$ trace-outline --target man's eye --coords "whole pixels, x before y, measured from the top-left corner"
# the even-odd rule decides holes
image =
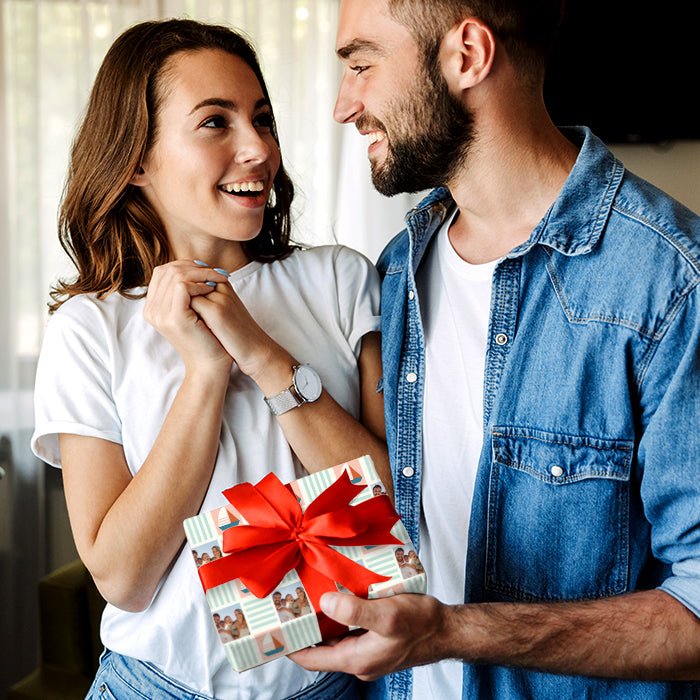
[[[224,128],[227,126],[226,119],[220,115],[216,115],[209,118],[202,122],[201,126],[207,128]]]
[[[359,75],[365,71],[370,67],[368,66],[350,66],[350,70],[354,72]]]

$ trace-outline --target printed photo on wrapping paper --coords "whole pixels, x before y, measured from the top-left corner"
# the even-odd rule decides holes
[[[250,633],[244,612],[238,604],[226,607],[215,613],[212,616],[217,632],[222,643],[227,643],[249,635]]]
[[[240,579],[236,579],[234,583],[240,599],[244,599],[248,597],[255,597],[251,592]]]
[[[287,650],[286,640],[281,629],[276,631],[267,632],[255,638],[259,649],[262,656],[270,661],[273,657],[285,655]]]
[[[379,483],[375,483],[372,487],[372,496],[374,497],[384,495],[386,495],[386,492],[383,488],[383,486],[380,481]]]
[[[272,594],[272,599],[280,622],[287,622],[307,614],[311,614],[313,610],[304,588],[300,584],[296,585],[290,585],[281,587]]]
[[[224,506],[217,509],[210,511],[209,514],[215,526],[216,526],[222,531],[223,531],[231,527],[237,526],[240,522],[240,517],[231,506]]]
[[[221,558],[223,555],[220,546],[216,540],[202,545],[196,549],[191,549],[193,558],[197,568],[213,560]]]
[[[415,552],[411,549],[407,555],[403,547],[399,547],[394,550],[394,553],[403,579],[415,576],[423,572],[422,566],[419,561]]]
[[[361,469],[357,469],[357,465],[352,465],[354,463],[350,462],[343,465],[348,474],[351,483],[355,485],[363,483],[364,479],[363,474]]]

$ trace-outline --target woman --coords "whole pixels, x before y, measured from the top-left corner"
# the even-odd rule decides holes
[[[305,590],[301,587],[297,587],[296,590],[297,595],[296,602],[297,606],[299,610],[299,615],[304,615],[310,613],[311,609],[310,604],[306,596]]]
[[[68,508],[77,549],[107,602],[101,631],[106,650],[89,697],[138,697],[354,698],[354,678],[310,673],[284,658],[239,675],[229,668],[183,537],[183,519],[223,504],[221,491],[240,481],[256,482],[273,468],[283,482],[369,452],[388,482],[381,401],[375,390],[380,374],[376,272],[362,256],[338,245],[300,251],[289,243],[289,210],[294,190],[283,168],[269,97],[253,48],[232,30],[183,19],[137,24],[116,40],[100,68],[74,147],[60,218],[60,240],[77,267],[76,280],[58,284],[37,373],[35,453],[62,469]]]
[[[293,613],[294,617],[299,617],[301,613],[294,597],[291,593],[285,596],[285,607]]]
[[[236,619],[234,624],[237,630],[239,638],[241,637],[249,635],[249,630],[244,614],[241,609],[237,608],[233,611]]]

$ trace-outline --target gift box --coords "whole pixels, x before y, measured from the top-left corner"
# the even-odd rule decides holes
[[[390,500],[369,456],[364,457],[304,477],[285,485],[272,473],[255,485],[244,483],[222,492],[228,502],[215,510],[184,520],[184,529],[212,616],[228,660],[234,670],[243,671],[350,631],[321,613],[318,601],[325,591],[340,591],[374,599],[404,592],[426,593],[426,577],[409,537]]]

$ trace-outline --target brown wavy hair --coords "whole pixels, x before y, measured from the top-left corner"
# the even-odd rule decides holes
[[[268,101],[269,95],[255,51],[250,42],[232,28],[183,19],[142,22],[128,29],[117,38],[106,55],[95,79],[84,118],[73,143],[66,183],[59,213],[58,227],[60,243],[76,267],[77,275],[72,281],[60,280],[51,291],[50,313],[72,296],[84,293],[95,293],[99,299],[115,291],[136,299],[144,294],[128,291],[148,284],[154,267],[168,262],[171,256],[163,224],[138,187],[129,183],[156,139],[156,119],[162,98],[165,63],[173,54],[206,49],[220,49],[241,58],[254,72]],[[290,210],[294,192],[292,182],[281,163],[273,184],[273,196],[265,210],[261,232],[253,240],[242,243],[250,260],[267,261],[285,258],[295,248],[290,239],[291,219]],[[279,146],[279,141],[273,115],[273,135]]]

